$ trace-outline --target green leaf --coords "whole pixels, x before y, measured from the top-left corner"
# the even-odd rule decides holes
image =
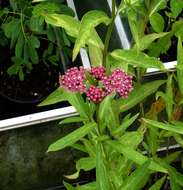
[[[147,97],[157,91],[157,90],[160,86],[166,82],[165,80],[158,80],[156,81],[150,82],[139,86],[134,88],[134,90],[129,94],[128,98],[124,99],[121,99],[117,101],[120,107],[120,111],[123,112],[128,110],[144,100]]]
[[[43,15],[46,14],[50,14],[59,13],[67,15],[74,16],[74,13],[72,9],[68,6],[61,4],[59,0],[59,2],[52,2],[54,1],[50,2],[48,1],[49,2],[44,2],[36,5],[36,7],[35,5],[32,13],[33,15],[38,17]]]
[[[67,190],[78,190],[75,188],[71,185],[64,181],[63,182],[63,183]]]
[[[177,53],[177,68],[176,66],[177,70],[177,78],[180,92],[181,92],[182,95],[183,93],[183,79],[182,81],[183,77],[183,50],[182,41],[181,37],[178,38]]]
[[[179,37],[183,38],[183,22],[180,18],[180,20],[176,21],[172,24],[172,32],[171,30],[172,35],[175,35],[178,39]]]
[[[150,190],[160,190],[163,185],[166,178],[166,176],[163,177],[156,181],[156,183],[152,185],[149,189]]]
[[[155,127],[169,131],[174,132],[179,134],[183,134],[183,125],[178,125],[180,124],[175,125],[167,123],[164,123],[152,120],[147,119],[143,119],[143,121],[153,127]]]
[[[95,128],[96,124],[97,123],[90,123],[88,124],[87,124],[79,128],[67,135],[60,139],[54,143],[50,145],[47,152],[56,151],[63,149],[66,147],[73,145],[75,143],[86,135]]]
[[[143,155],[132,148],[130,147],[128,147],[124,145],[117,141],[107,141],[106,143],[110,146],[115,150],[124,155],[124,156],[130,160],[131,160],[137,164],[141,165],[145,163],[145,162],[149,160],[149,158]],[[167,173],[167,170],[155,162],[153,161],[152,160],[148,168],[154,171],[163,172],[163,173]]]
[[[114,135],[114,136],[119,134],[120,132],[120,134],[125,132],[128,127],[131,126],[132,123],[138,118],[139,114],[139,113],[133,116],[134,117],[129,118],[124,121],[122,121],[122,123],[116,130],[112,131],[112,135]]]
[[[110,186],[109,181],[107,174],[107,170],[105,164],[105,158],[104,153],[102,147],[103,146],[99,143],[97,144],[97,148],[96,153],[97,151],[96,158],[96,182],[97,190],[110,190]]]
[[[100,120],[100,124],[106,124],[109,128],[109,130],[114,129],[119,125],[118,110],[118,108],[116,112],[114,108],[116,106],[117,108],[117,105],[113,104],[113,102],[114,94],[112,95],[106,96],[104,100],[100,103],[98,116]],[[108,117],[105,116],[108,115]],[[102,129],[101,130],[102,132]]]
[[[70,175],[64,175],[64,177],[66,177],[68,179],[73,180],[79,178],[79,173],[81,172],[78,171]]]
[[[167,35],[168,33],[169,32],[164,32],[162,33],[158,33],[158,34],[156,33],[150,34],[143,36],[140,40],[141,43],[140,43],[138,48],[140,48],[138,49],[142,51],[148,48],[152,42],[159,38],[161,38]],[[136,48],[136,47],[137,46],[133,47]]]
[[[177,151],[175,152],[174,152],[170,154],[169,154],[165,157],[163,159],[166,163],[170,164],[178,158],[179,158],[181,153],[183,152],[181,151]]]
[[[31,35],[30,37],[29,35],[29,40],[32,46],[32,47],[37,48],[41,47],[40,46],[40,42],[38,38],[38,37]]]
[[[152,0],[151,3],[149,11],[149,17],[153,15],[155,13],[162,9],[166,8],[166,0]]]
[[[96,47],[97,46],[95,46],[91,44],[90,43],[88,47],[90,60],[92,66],[94,67],[101,66],[103,63],[103,54],[101,49]]]
[[[114,58],[110,55],[108,54],[106,59],[107,59],[106,61],[106,65],[110,68],[112,69],[110,70],[120,69],[124,70],[123,71],[132,75],[134,75],[133,70],[134,69],[133,66],[132,66],[128,64],[127,63],[120,60],[118,60]],[[131,66],[131,68],[129,67]]]
[[[159,164],[167,169],[170,176],[170,179],[171,189],[178,190],[180,190],[180,186],[182,186],[183,188],[183,175],[181,173],[177,172],[177,170],[173,167],[167,163],[163,160],[159,158],[156,158],[156,159]]]
[[[133,131],[135,132],[127,132],[122,136],[121,137],[119,140],[121,144],[122,143],[124,146],[128,147],[128,146],[133,148],[136,149],[139,144],[143,141],[143,134],[137,131]]]
[[[43,32],[44,23],[44,19],[42,17],[34,16],[35,15],[31,16],[30,20],[30,24],[29,25],[31,26],[29,26],[31,30],[36,32],[41,33]]]
[[[80,170],[89,171],[95,168],[96,166],[96,158],[94,157],[87,157],[79,159],[76,163],[76,167],[78,171]]]
[[[74,106],[77,111],[80,115],[82,117],[87,119],[91,116],[91,112],[89,111],[91,111],[88,104],[86,103],[85,102],[81,94],[79,93],[72,93],[68,91],[64,91],[65,97],[66,97],[68,102],[73,106]]]
[[[166,93],[167,101],[165,101],[166,105],[166,111],[168,115],[168,118],[171,118],[172,117],[173,109],[173,103],[174,105],[173,97],[174,99],[173,94],[173,83],[172,85],[173,80],[172,82],[173,75],[170,75],[168,78],[166,88]]]
[[[44,14],[45,20],[45,21],[49,24],[59,27],[61,27],[65,29],[67,33],[73,37],[77,37],[79,32],[80,22],[74,18],[70,16],[61,14],[46,14],[45,16]]]
[[[161,56],[159,55],[165,53],[166,55],[166,53],[170,47],[171,45],[171,40],[172,34],[170,33],[165,36],[157,40],[157,42],[154,42],[150,45],[148,49],[149,49],[148,55],[156,57],[157,57]]]
[[[75,59],[79,52],[81,47],[84,47],[91,35],[93,35],[93,32],[92,32],[96,26],[102,23],[106,24],[107,25],[109,24],[111,20],[110,19],[107,15],[107,14],[101,11],[95,10],[91,11],[90,11],[85,14],[82,19],[81,22],[77,39],[76,40],[73,51],[73,62]]]
[[[18,38],[19,34],[21,30],[21,26],[20,19],[13,18],[10,22],[3,24],[2,27],[4,31],[6,36],[11,39],[10,48],[13,48],[15,45]]]
[[[155,14],[151,15],[150,19],[150,23],[154,30],[154,31],[158,33],[163,32],[165,23],[164,18],[158,13],[153,13]]]
[[[77,187],[77,190],[97,190],[96,187],[96,182],[91,182],[84,185],[80,186]]]
[[[21,58],[22,56],[24,44],[24,37],[22,32],[20,32],[19,35],[16,45],[15,49],[15,53],[16,57],[17,57]]]
[[[65,97],[63,89],[59,87],[60,88],[58,88],[52,93],[42,102],[37,106],[44,106],[54,104],[59,102],[66,101],[66,97]]]
[[[170,182],[171,190],[181,190],[182,189],[178,183],[177,184],[176,177],[174,175],[170,175]]]
[[[166,111],[169,119],[173,118],[172,117],[173,107],[174,102],[173,99],[173,90],[172,79],[173,75],[170,75],[168,78],[166,86],[166,91],[165,93],[158,91],[156,94],[156,100],[158,97],[162,97],[165,102],[166,106]]]
[[[140,52],[137,52],[133,50],[128,50],[116,49],[118,50],[114,50],[110,55],[117,60],[125,62],[127,64],[128,64],[139,67],[144,68],[153,68],[164,69],[163,63],[156,58],[152,57],[150,57],[144,53]]]
[[[149,160],[143,164],[139,167],[129,176],[127,178],[124,182],[124,184],[118,189],[121,190],[141,190],[145,184],[143,183],[144,181],[144,177],[145,179],[148,175],[149,177],[149,172],[150,160]]]
[[[45,20],[47,23],[55,26],[64,28],[66,30],[67,34],[75,38],[77,38],[79,34],[80,22],[74,18],[70,16],[59,14],[46,14],[48,15],[44,15],[45,19]],[[91,44],[99,48],[103,49],[103,44],[100,38],[94,29],[93,31],[92,29],[92,34],[88,40],[88,44]]]
[[[29,57],[32,62],[32,63],[37,64],[39,60],[38,54],[34,46],[33,45],[31,40],[33,40],[31,38],[27,38],[27,41],[26,41],[28,45],[29,53]]]
[[[16,62],[10,66],[7,71],[8,74],[11,75],[17,75],[18,74],[20,69],[22,66],[21,67],[21,62],[19,63]]]
[[[47,35],[48,39],[52,42],[55,42],[56,40],[56,38],[53,27],[49,24],[45,25],[47,26],[47,30],[45,31],[47,31]]]
[[[68,118],[67,118],[61,121],[59,124],[64,124],[73,123],[84,122],[89,121],[85,119],[87,118],[77,117],[70,117]]]
[[[22,67],[20,67],[18,74],[20,81],[24,81],[24,75]]]
[[[182,0],[171,0],[170,3],[170,7],[174,17],[175,18],[182,12],[183,8],[183,4]]]

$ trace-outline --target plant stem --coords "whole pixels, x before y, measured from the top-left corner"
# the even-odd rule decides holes
[[[61,46],[60,39],[58,33],[58,29],[54,28],[54,32],[56,36],[56,40],[59,51],[60,60],[62,64],[64,72],[67,70],[67,66],[64,54],[62,44]]]
[[[140,68],[137,68],[137,82],[139,86],[141,85],[141,81],[142,77],[141,70]],[[145,116],[144,107],[143,103],[141,101],[139,105],[140,107],[140,112],[142,117],[144,117]]]
[[[115,21],[116,15],[116,10],[115,12],[116,4],[115,0],[112,0],[112,8],[111,19],[112,19],[107,31],[107,33],[105,39],[104,45],[103,60],[103,64],[105,68],[106,65],[106,59],[108,50],[109,44],[113,29]]]

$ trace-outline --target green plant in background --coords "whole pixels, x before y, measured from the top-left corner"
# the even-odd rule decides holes
[[[171,153],[168,151],[170,143],[167,146],[167,153],[164,155],[158,155],[158,149],[166,143],[173,137],[183,147],[183,124],[181,120],[183,96],[183,84],[182,80],[183,66],[182,56],[183,52],[182,41],[182,31],[183,25],[179,17],[182,12],[183,5],[181,1],[152,0],[138,1],[129,0],[123,1],[117,5],[115,0],[112,0],[112,10],[111,19],[106,13],[97,10],[93,10],[86,13],[80,21],[77,20],[70,16],[63,14],[42,14],[46,22],[51,25],[64,28],[67,34],[76,39],[73,51],[73,60],[75,60],[81,47],[85,47],[89,53],[92,69],[74,68],[70,69],[60,79],[61,86],[46,99],[41,105],[45,105],[52,104],[63,101],[67,101],[76,108],[79,116],[65,119],[60,123],[73,123],[78,122],[83,123],[82,127],[78,128],[71,133],[55,142],[48,148],[48,152],[60,150],[67,147],[71,147],[84,152],[86,156],[76,161],[76,173],[65,177],[72,179],[78,178],[81,170],[88,171],[96,169],[96,181],[83,185],[78,185],[74,187],[64,181],[65,187],[69,190],[79,189],[114,190],[135,190],[144,189],[154,190],[167,189],[170,185],[172,190],[182,189],[183,185],[183,175],[176,168],[172,166],[172,162],[180,157],[181,151]],[[129,24],[133,38],[132,48],[128,50],[118,49],[108,52],[108,48],[116,16],[119,13],[128,18]],[[176,37],[177,41],[177,61],[176,74],[165,69],[159,58],[160,54],[167,53],[171,40]],[[167,80],[156,80],[152,82],[142,83],[143,75],[148,68],[156,68],[167,74]],[[104,44],[94,28],[102,23],[107,26],[107,32]],[[155,93],[155,96],[152,103],[146,101],[147,97]],[[159,91],[159,86],[166,85],[165,90]],[[135,114],[131,114],[133,108],[139,111]],[[134,125],[136,126],[134,130],[127,130]],[[144,108],[147,102],[148,106],[148,110]],[[132,88],[132,77],[129,76],[133,76],[133,91]],[[167,23],[163,18],[168,18]]]
[[[72,16],[74,16],[73,11],[63,3],[63,1],[59,2],[55,1],[49,1],[38,3],[33,3],[28,0],[22,0],[18,1],[10,0],[9,5],[3,9],[0,10],[1,26],[1,32],[0,46],[9,46],[12,51],[12,59],[11,57],[12,65],[8,69],[8,74],[13,75],[19,75],[20,80],[24,80],[24,75],[32,70],[34,64],[43,63],[46,65],[50,64],[58,65],[59,59],[60,59],[64,69],[66,69],[66,63],[69,59],[71,42],[63,29],[57,28],[45,23],[44,18],[42,14],[60,13]]]

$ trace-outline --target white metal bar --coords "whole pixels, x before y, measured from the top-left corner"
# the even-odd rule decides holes
[[[170,70],[175,68],[177,64],[177,61],[171,61],[173,62],[168,62],[164,63],[165,68]],[[147,68],[147,73],[155,73],[159,71],[158,69],[153,68],[149,68],[148,70]]]
[[[173,150],[179,148],[180,148],[182,147],[178,144],[173,144],[175,145],[171,145],[167,147],[166,146],[164,147],[159,148],[157,151],[158,152],[162,152],[168,150]],[[147,155],[147,151],[146,151],[141,152],[145,155],[146,153]]]
[[[84,48],[81,48],[80,53],[81,58],[83,65],[83,67],[87,69],[90,68],[91,68],[91,67],[89,59],[87,52]],[[75,16],[78,20],[78,16],[76,10],[75,5],[73,0],[66,0],[69,7],[72,8],[75,14]]]
[[[69,107],[54,109],[55,110],[46,111],[38,113],[31,114],[23,116],[13,118],[9,119],[1,120],[0,123],[0,131],[3,131],[18,128],[32,125],[39,124],[50,121],[52,121],[68,117],[72,116],[77,115],[77,113],[74,107],[70,106]]]
[[[130,49],[131,45],[129,39],[128,41],[127,33],[126,35],[125,29],[119,14],[116,16],[115,22],[115,26],[117,30],[118,34],[118,35],[120,39],[121,44],[124,49]],[[109,8],[110,8],[110,11],[112,11],[112,2],[111,0],[107,0]]]

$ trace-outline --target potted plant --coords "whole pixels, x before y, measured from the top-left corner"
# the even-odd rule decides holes
[[[67,101],[74,106],[78,113],[78,116],[65,119],[60,123],[83,123],[83,125],[64,137],[55,142],[49,146],[48,152],[57,151],[68,147],[72,147],[85,153],[85,156],[76,161],[76,173],[65,176],[70,179],[74,179],[79,177],[79,173],[83,170],[86,172],[94,169],[96,172],[96,179],[87,184],[74,186],[64,182],[65,186],[68,190],[79,189],[114,190],[128,190],[148,189],[152,190],[169,189],[175,190],[183,188],[183,175],[179,167],[173,166],[173,162],[180,159],[181,151],[169,152],[169,139],[173,137],[178,144],[182,146],[183,123],[181,122],[183,95],[183,85],[182,81],[183,69],[183,64],[182,57],[183,53],[182,38],[182,20],[177,21],[176,17],[182,10],[182,2],[173,0],[167,1],[159,1],[155,0],[151,1],[122,1],[117,5],[116,1],[112,0],[112,13],[110,18],[105,12],[97,10],[93,10],[86,13],[80,21],[77,20],[70,16],[62,14],[43,14],[46,22],[55,26],[64,28],[67,33],[76,39],[73,51],[73,60],[75,60],[81,47],[85,47],[88,51],[91,62],[91,69],[80,68],[74,67],[67,71],[64,75],[60,77],[60,87],[47,98],[41,105],[53,104],[62,101]],[[108,52],[108,47],[116,16],[120,12],[128,18],[134,41],[130,50],[118,49]],[[177,39],[177,63],[176,72],[166,70],[159,58],[159,56],[163,49],[160,44],[166,45],[174,35]],[[164,72],[168,77],[164,80],[157,80],[145,83],[142,82],[143,76],[148,68],[156,68]],[[175,17],[171,22],[172,29],[167,31],[162,30],[162,16],[159,14],[164,8],[172,11],[165,15]],[[107,26],[107,31],[104,44],[94,28],[102,23]],[[167,152],[163,155],[158,153],[158,149],[167,143]],[[152,94],[153,96],[150,100],[146,98]],[[156,49],[161,49],[161,51],[155,49],[155,44],[159,44]],[[156,56],[152,56],[152,52],[156,52]],[[136,107],[137,112],[132,111]],[[134,126],[133,130],[128,130]]]
[[[1,73],[0,75],[1,85],[0,91],[2,96],[12,101],[22,103],[32,103],[39,102],[57,87],[59,72],[63,72],[68,66],[71,52],[70,48],[72,44],[71,39],[69,39],[64,30],[45,23],[41,13],[62,13],[74,16],[73,11],[63,3],[65,2],[59,3],[55,1],[49,2],[32,2],[28,0],[22,0],[20,1],[10,1],[3,4],[0,11],[1,25],[0,29],[1,39],[0,37],[1,59],[0,65]]]

